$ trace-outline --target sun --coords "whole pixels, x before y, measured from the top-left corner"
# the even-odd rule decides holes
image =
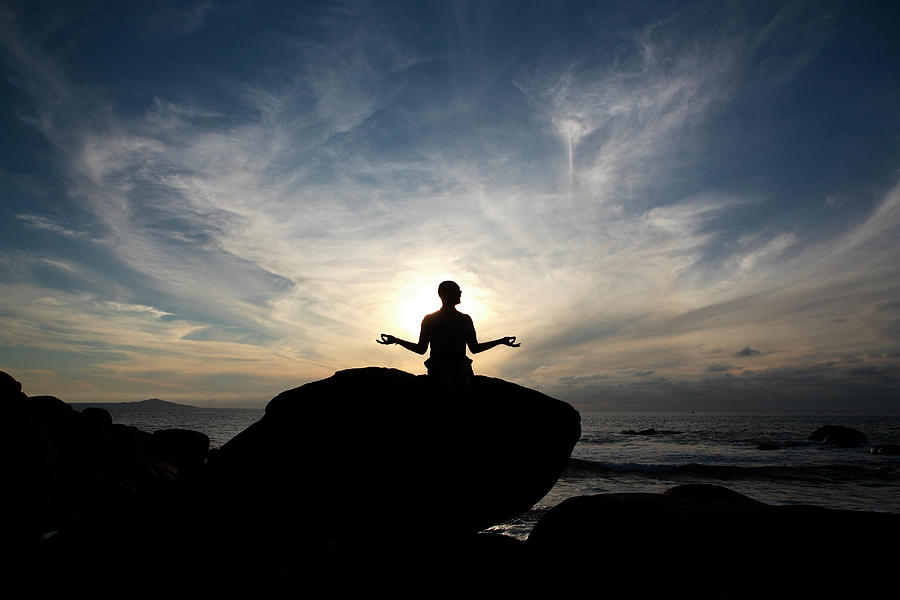
[[[397,304],[395,319],[402,331],[398,336],[413,341],[417,341],[423,316],[441,309],[441,301],[437,294],[438,285],[443,279],[438,278],[432,282],[419,284],[407,288],[408,292]],[[487,306],[487,294],[475,286],[467,285],[463,282],[458,281],[462,290],[461,304],[457,305],[457,309],[475,318],[483,317],[489,313]]]
[[[441,308],[441,301],[437,294],[437,285],[435,284],[432,289],[421,288],[412,296],[401,302],[398,311],[397,319],[400,325],[410,337],[413,341],[417,341],[421,323],[424,316]]]

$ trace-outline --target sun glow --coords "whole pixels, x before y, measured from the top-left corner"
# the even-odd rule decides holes
[[[412,286],[408,286],[406,295],[397,304],[395,320],[399,328],[395,335],[414,342],[418,340],[421,323],[425,315],[437,311],[441,306],[441,301],[437,294],[437,286],[447,277]],[[473,286],[466,285],[464,281],[456,280],[462,290],[461,303],[456,307],[460,311],[470,315],[475,321],[477,327],[479,317],[484,318],[489,312],[487,298],[487,294],[481,290]]]
[[[409,335],[411,341],[417,341],[421,323],[424,316],[441,308],[441,302],[436,292],[436,285],[431,289],[422,289],[413,296],[402,302],[398,308],[398,314],[397,319],[405,333]]]

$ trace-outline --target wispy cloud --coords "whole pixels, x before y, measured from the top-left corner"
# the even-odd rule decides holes
[[[73,230],[59,224],[52,219],[44,215],[30,214],[24,213],[15,216],[28,226],[34,229],[50,232],[61,235],[68,238],[79,240],[87,240],[91,239],[89,234],[83,231]]]
[[[33,99],[32,111],[20,115],[55,148],[65,200],[77,208],[70,220],[37,209],[14,212],[20,227],[70,242],[69,252],[30,249],[3,263],[5,345],[81,354],[96,384],[82,394],[109,394],[119,380],[140,391],[163,380],[173,394],[261,398],[253,389],[322,377],[335,369],[379,363],[421,372],[420,357],[374,346],[373,339],[382,330],[413,338],[416,319],[397,309],[444,277],[458,279],[482,337],[519,334],[523,348],[478,355],[476,368],[587,403],[633,394],[657,402],[698,392],[714,395],[728,385],[753,397],[779,382],[831,383],[894,377],[890,355],[900,347],[896,308],[884,303],[896,295],[900,187],[879,194],[875,210],[822,235],[813,217],[771,218],[764,213],[786,193],[764,177],[736,182],[714,172],[717,150],[739,134],[723,126],[747,93],[776,95],[801,76],[836,32],[831,14],[811,19],[800,5],[786,5],[766,18],[723,15],[713,7],[707,17],[721,26],[695,29],[688,9],[622,28],[607,55],[586,43],[567,53],[536,53],[528,43],[502,61],[489,51],[493,14],[455,12],[453,41],[439,28],[417,43],[375,6],[363,4],[298,17],[266,38],[264,63],[250,75],[219,63],[214,83],[224,96],[212,102],[192,86],[154,85],[142,101],[125,106],[113,89],[80,80],[6,9],[3,20],[8,81]],[[189,5],[176,33],[187,40],[230,15],[209,2]],[[227,372],[249,382],[227,391],[210,380]],[[452,76],[463,65],[478,62],[477,77]],[[852,369],[840,360],[850,355],[868,357]],[[740,367],[722,361],[740,356]]]

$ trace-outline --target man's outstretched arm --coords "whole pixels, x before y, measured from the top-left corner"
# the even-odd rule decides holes
[[[384,345],[397,344],[411,351],[421,355],[425,354],[428,346],[428,341],[423,332],[421,332],[419,342],[415,343],[395,337],[391,335],[382,333],[380,340],[376,339],[376,342]]]
[[[519,347],[521,343],[515,343],[516,336],[509,336],[486,342],[479,343],[475,337],[473,336],[467,343],[469,350],[474,354],[476,354],[500,345],[504,345],[512,347]]]

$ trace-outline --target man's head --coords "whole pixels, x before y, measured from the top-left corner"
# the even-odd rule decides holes
[[[448,280],[441,283],[438,288],[438,294],[441,299],[444,306],[454,306],[460,303],[461,291],[458,285],[454,282]]]

